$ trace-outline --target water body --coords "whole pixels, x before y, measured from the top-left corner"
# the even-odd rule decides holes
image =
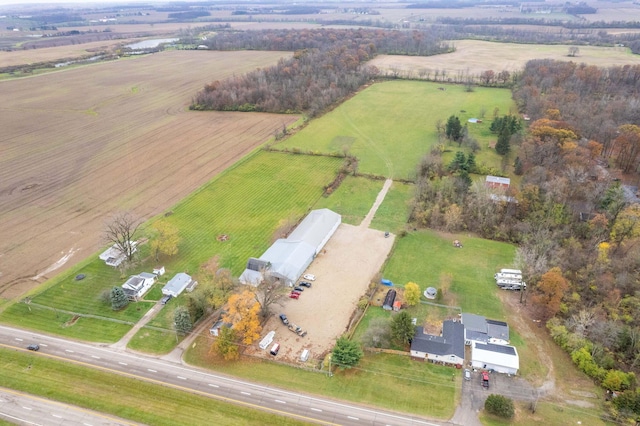
[[[131,44],[125,46],[133,50],[140,49],[152,49],[157,47],[161,44],[168,43],[173,43],[179,40],[178,38],[167,38],[163,39],[154,39],[146,40]]]

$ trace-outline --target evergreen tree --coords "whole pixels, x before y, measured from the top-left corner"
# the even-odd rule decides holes
[[[523,166],[522,162],[519,157],[516,157],[514,163],[514,173],[519,176],[523,174]]]
[[[485,404],[485,410],[489,413],[500,417],[507,418],[511,418],[515,415],[515,410],[514,405],[512,400],[508,398],[501,395],[492,394],[487,397]]]
[[[445,132],[446,136],[449,140],[457,141],[461,139],[462,135],[462,126],[458,117],[453,115],[448,118],[445,128]]]
[[[331,362],[343,369],[350,368],[358,364],[363,355],[362,350],[357,342],[351,341],[344,337],[340,337],[333,348]]]
[[[468,156],[466,160],[466,165],[465,170],[470,173],[474,173],[476,170],[476,163],[475,156],[472,151]]]
[[[404,345],[408,344],[413,338],[415,334],[415,326],[413,325],[411,317],[407,311],[401,311],[392,318],[392,322],[391,327],[392,338]]]
[[[182,335],[186,335],[193,328],[193,324],[189,312],[186,307],[180,306],[175,310],[174,315],[174,319],[175,327],[177,332]]]
[[[510,139],[511,135],[505,126],[501,131],[498,137],[498,140],[495,147],[497,153],[504,156],[510,152]]]
[[[448,169],[451,171],[457,171],[466,168],[467,160],[464,153],[460,151],[457,151],[451,163],[449,164]]]
[[[111,298],[112,309],[117,311],[123,309],[128,306],[129,300],[123,289],[118,286],[112,288],[110,296]]]

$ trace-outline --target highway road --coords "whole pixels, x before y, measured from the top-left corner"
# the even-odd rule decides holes
[[[27,344],[38,343],[40,347],[39,356],[45,356],[111,372],[146,381],[196,393],[230,403],[257,409],[314,423],[345,425],[404,425],[440,426],[448,423],[429,420],[408,414],[396,413],[342,401],[331,400],[212,373],[208,371],[147,356],[120,351],[103,346],[75,342],[19,329],[4,326],[0,326],[0,346],[25,350]],[[0,404],[0,412],[4,408]]]

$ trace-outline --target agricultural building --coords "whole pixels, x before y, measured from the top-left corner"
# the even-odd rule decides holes
[[[488,175],[490,176],[486,176],[485,183],[486,186],[490,188],[508,189],[510,185],[510,179],[508,178],[493,176]]]
[[[129,278],[122,286],[123,290],[130,300],[136,301],[142,298],[155,282],[156,278],[156,275],[145,272],[139,273],[141,274],[130,276]]]
[[[263,272],[274,278],[282,280],[289,285],[294,284],[311,263],[315,257],[322,249],[337,229],[341,222],[341,216],[327,208],[311,211],[286,239],[279,239],[258,258],[250,258],[244,271],[239,278],[241,283],[256,286],[263,280]]]
[[[473,342],[471,353],[471,363],[474,368],[492,370],[501,373],[516,375],[519,368],[519,357],[515,347],[507,345],[498,345],[489,343]]]
[[[388,310],[392,310],[395,300],[397,292],[393,289],[390,289],[387,293],[384,300],[383,305],[383,309]]]
[[[193,289],[197,285],[197,281],[194,281],[190,275],[181,272],[177,274],[163,287],[162,292],[165,295],[170,295],[176,297],[180,294],[186,289]]]
[[[99,255],[99,258],[105,262],[109,266],[115,267],[119,266],[122,262],[126,260],[126,254],[121,251],[120,247],[116,244],[115,244],[109,248]],[[131,242],[132,252],[134,254],[137,250],[137,242]]]
[[[448,320],[443,322],[442,335],[438,336],[424,333],[423,327],[416,327],[416,332],[411,343],[410,353],[413,359],[423,361],[428,360],[435,363],[440,363],[454,365],[463,365],[465,353],[464,336],[464,326],[460,322]]]

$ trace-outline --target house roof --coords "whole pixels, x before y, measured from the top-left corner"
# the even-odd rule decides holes
[[[155,279],[156,277],[156,275],[151,273],[145,272],[141,272],[141,273],[137,275],[139,276],[146,279]]]
[[[495,338],[504,340],[509,342],[509,327],[506,322],[487,319],[486,321],[487,325],[487,335],[491,338]]]
[[[502,321],[487,319],[483,316],[467,313],[462,313],[462,322],[464,325],[465,333],[467,340],[473,340],[485,342],[488,342],[491,338],[509,341],[509,327],[507,323]]]
[[[469,331],[474,331],[487,334],[486,317],[478,315],[469,313],[462,313],[461,316],[462,322],[468,334]]]
[[[185,289],[192,279],[188,274],[182,272],[175,275],[163,288],[163,292],[169,292],[178,295]]]
[[[519,369],[519,357],[516,348],[512,346],[491,344],[489,343],[474,342],[472,348],[472,361],[503,366],[508,368]]]
[[[423,327],[416,327],[416,332],[411,344],[411,350],[422,352],[435,355],[455,355],[464,360],[464,326],[459,322],[448,320],[443,322],[443,329],[442,336],[437,336],[424,333]]]
[[[328,235],[332,234],[341,222],[341,216],[330,210],[325,208],[311,211],[296,228],[292,231],[286,240],[293,241],[302,241],[314,247],[316,253],[320,250],[326,241]]]
[[[130,289],[136,291],[143,287],[145,281],[144,278],[138,275],[133,275],[135,276],[130,276],[129,278],[122,286],[123,289]]]
[[[488,183],[504,185],[510,185],[510,178],[500,177],[488,175],[487,177],[486,175],[486,182]]]

